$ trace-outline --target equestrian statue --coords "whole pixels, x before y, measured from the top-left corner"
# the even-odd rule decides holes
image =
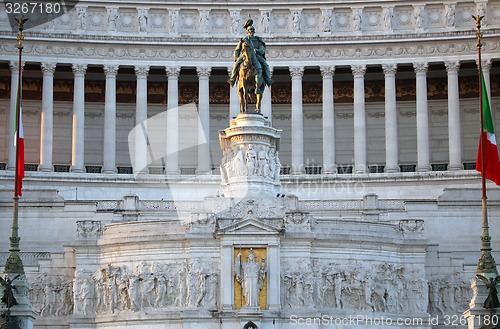
[[[274,81],[271,79],[270,70],[265,57],[266,44],[260,37],[255,36],[255,30],[252,19],[248,17],[243,26],[247,32],[247,36],[240,40],[234,51],[234,59],[235,61],[229,81],[228,82],[232,87],[237,83],[238,93],[240,101],[240,113],[249,113],[248,103],[255,99],[255,111],[250,113],[261,113],[261,102],[263,93],[266,86],[271,86]]]

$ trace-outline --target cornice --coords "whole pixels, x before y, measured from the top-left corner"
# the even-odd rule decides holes
[[[425,39],[413,42],[388,42],[381,40],[371,43],[356,43],[350,44],[333,42],[329,43],[324,42],[315,43],[310,40],[306,48],[301,42],[284,44],[268,43],[267,54],[268,62],[274,67],[290,65],[299,62],[306,66],[314,62],[314,66],[331,63],[332,59],[336,61],[335,65],[349,65],[355,62],[362,62],[366,64],[377,64],[393,62],[404,63],[412,63],[415,59],[424,58],[429,62],[442,62],[443,56],[450,60],[474,60],[477,55],[476,41],[472,37],[467,39],[460,38],[454,39]],[[40,39],[35,42],[27,36],[23,52],[24,60],[30,62],[36,62],[52,60],[59,63],[78,63],[93,64],[116,63],[122,65],[130,65],[139,60],[143,60],[142,65],[162,66],[174,62],[184,66],[190,63],[196,66],[203,63],[217,66],[226,67],[233,62],[233,43],[213,44],[206,47],[200,44],[188,43],[174,45],[145,43],[134,45],[125,42],[117,44],[89,43],[76,42],[66,43],[59,40]],[[499,35],[490,35],[483,38],[483,58],[496,58],[500,50]],[[18,51],[15,40],[11,39],[1,43],[0,48],[0,56],[9,60],[16,60]]]

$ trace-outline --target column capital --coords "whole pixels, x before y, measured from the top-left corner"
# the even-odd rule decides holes
[[[424,75],[427,73],[428,69],[428,63],[424,62],[415,62],[417,63],[413,63],[413,66],[415,71],[417,75]]]
[[[320,69],[323,79],[330,78],[332,78],[335,72],[335,66],[320,66]]]
[[[392,63],[388,64],[382,64],[382,68],[385,76],[391,76],[396,74],[398,65],[397,63]]]
[[[456,60],[458,61],[448,61],[444,62],[446,69],[448,73],[458,73],[458,72],[460,68],[460,61]]]
[[[291,66],[290,68],[289,66],[289,71],[292,78],[293,79],[301,79],[303,75],[304,71],[304,67],[302,66]]]
[[[207,79],[210,77],[211,71],[211,67],[197,67],[196,69],[199,79]]]
[[[47,74],[53,74],[57,65],[57,63],[51,62],[44,62],[46,63],[41,63],[41,69],[44,75]]]
[[[87,68],[87,64],[72,64],[72,69],[74,76],[84,76],[86,72]]]
[[[366,72],[366,65],[362,64],[364,65],[351,65],[351,68],[354,78],[360,78],[364,77],[364,76]]]
[[[481,62],[481,66],[482,70],[487,70],[488,72],[491,68],[492,64],[492,60],[490,59],[482,59]],[[476,60],[476,65],[479,65],[477,58]]]
[[[117,73],[119,68],[119,65],[104,65],[103,68],[106,78],[116,78]]]
[[[168,78],[178,78],[180,74],[181,68],[181,67],[180,67],[169,66],[165,67],[166,74]]]
[[[19,68],[19,62],[17,61],[11,61],[10,60],[9,65],[11,72],[18,72]],[[25,61],[22,61],[21,64],[21,69],[23,69],[25,65]]]
[[[150,68],[149,66],[140,66],[140,65],[134,67],[137,78],[147,78]]]

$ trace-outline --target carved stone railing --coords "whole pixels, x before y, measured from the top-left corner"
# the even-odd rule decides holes
[[[243,22],[251,15],[258,33],[270,38],[291,37],[320,37],[345,36],[414,34],[462,31],[470,31],[474,26],[471,15],[485,15],[484,28],[498,25],[500,21],[500,2],[495,0],[471,1],[457,1],[448,3],[399,1],[397,0],[380,3],[352,1],[353,3],[312,2],[303,0],[278,4],[270,2],[252,6],[242,1],[229,1],[214,6],[212,2],[200,2],[193,8],[192,2],[181,1],[171,5],[166,4],[142,2],[140,7],[132,7],[119,1],[115,4],[90,1],[79,1],[75,8],[67,13],[35,28],[36,32],[84,35],[106,34],[105,39],[120,36],[160,37],[172,39],[201,38],[213,37],[220,38],[230,38],[244,34]],[[0,17],[1,30],[9,30],[5,9]],[[37,21],[36,17],[30,19]]]
[[[21,252],[20,255],[22,261],[24,266],[28,266],[29,267],[34,266],[38,266],[39,260],[50,260],[50,253],[48,252]],[[9,255],[9,252],[0,252],[0,264],[4,265]]]
[[[490,58],[499,52],[500,46],[496,41],[500,33],[500,0],[457,1],[448,3],[399,1],[393,0],[377,4],[368,1],[364,2],[342,3],[297,1],[280,4],[273,2],[263,3],[257,8],[241,1],[230,1],[214,6],[212,2],[202,2],[193,7],[191,2],[177,2],[175,6],[161,3],[141,3],[141,7],[131,7],[119,2],[112,5],[89,1],[79,1],[76,8],[48,23],[42,24],[26,31],[27,38],[37,42],[27,42],[23,52],[27,61],[37,61],[42,58],[63,63],[72,63],[76,60],[98,65],[112,58],[115,64],[128,65],[139,60],[163,65],[167,62],[180,66],[195,66],[201,62],[210,62],[212,66],[226,67],[233,62],[233,49],[236,39],[246,35],[242,23],[251,15],[258,33],[267,43],[266,55],[271,66],[288,66],[299,61],[305,66],[314,66],[334,62],[336,66],[350,66],[354,58],[368,65],[377,65],[387,60],[410,63],[417,59],[433,62],[442,61],[444,56],[460,57],[462,61],[476,59],[475,23],[471,15],[484,14],[483,29],[484,59]],[[0,55],[12,60],[17,58],[16,40],[3,6],[0,2]]]

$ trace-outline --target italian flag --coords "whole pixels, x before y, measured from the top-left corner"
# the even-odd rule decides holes
[[[17,124],[17,119],[16,121],[14,141],[14,145],[16,146],[16,179],[17,183],[15,187],[15,196],[22,196],[22,180],[24,177],[24,136],[22,120],[22,105],[21,107],[22,92],[20,89],[18,92],[18,103],[16,106],[19,112],[17,117],[19,118],[19,124]],[[19,131],[17,130],[19,126]]]
[[[482,176],[494,182],[500,186],[500,164],[496,139],[494,132],[494,127],[490,109],[489,101],[484,78],[481,72],[481,78],[482,84],[481,88],[482,96],[483,131],[481,132],[476,165],[476,170],[480,172]],[[482,158],[481,141],[484,145],[484,159],[485,163],[484,168],[485,172],[482,172]]]

